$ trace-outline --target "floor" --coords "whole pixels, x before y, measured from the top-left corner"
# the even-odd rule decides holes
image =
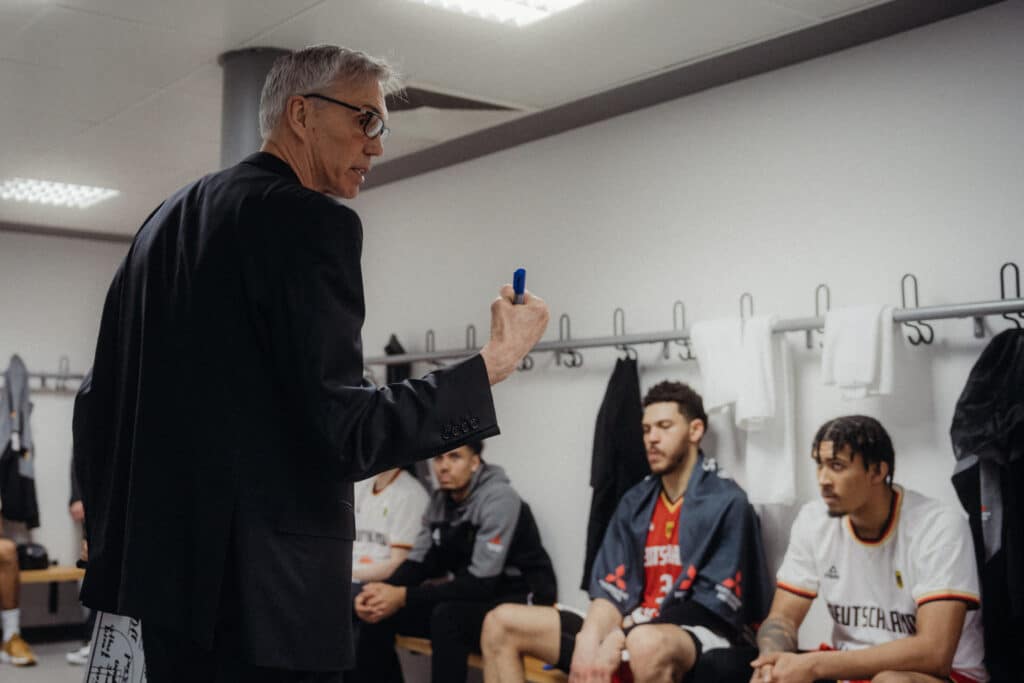
[[[65,659],[65,654],[81,646],[80,641],[68,641],[30,644],[39,661],[35,667],[16,667],[0,663],[0,683],[85,683],[86,666],[70,666]],[[407,683],[421,683],[429,680],[429,658],[402,651],[400,654]],[[478,670],[471,670],[466,683],[479,683],[483,680]]]
[[[82,646],[80,641],[58,642],[30,644],[39,662],[34,667],[14,667],[8,664],[0,663],[0,680],[4,683],[84,683],[86,667],[69,665],[65,659],[65,654]]]

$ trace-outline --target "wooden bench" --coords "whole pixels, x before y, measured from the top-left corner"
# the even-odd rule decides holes
[[[54,565],[44,569],[30,570],[19,570],[19,576],[21,584],[49,584],[48,607],[49,614],[56,614],[58,610],[58,584],[65,582],[78,582],[85,576],[85,570],[74,566],[64,566]]]
[[[74,566],[60,566],[54,565],[45,569],[31,570],[21,570],[19,573],[21,584],[46,583],[56,583],[81,580],[85,574],[85,570]]]
[[[542,661],[527,655],[524,659],[524,667],[527,681],[534,683],[560,683],[568,680],[567,674],[555,669],[547,669]],[[429,639],[397,635],[396,640],[396,647],[415,653],[429,655],[433,654]],[[475,654],[469,654],[468,663],[470,667],[482,670],[483,666],[482,658]]]

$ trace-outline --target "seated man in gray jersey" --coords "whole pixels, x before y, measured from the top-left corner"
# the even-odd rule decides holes
[[[432,680],[436,683],[448,683],[466,680],[468,653],[479,652],[479,635],[486,612],[502,602],[554,604],[557,586],[550,558],[542,545],[537,526],[528,505],[516,494],[502,468],[481,461],[482,442],[475,442],[433,458],[432,465],[440,488],[432,494],[420,532],[408,557],[386,582],[368,583],[354,601],[357,615],[364,621],[357,651],[357,662],[351,680],[388,683],[403,680],[393,645],[396,633],[432,639]]]

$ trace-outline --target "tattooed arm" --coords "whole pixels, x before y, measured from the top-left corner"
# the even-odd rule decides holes
[[[760,656],[755,662],[751,682],[756,683],[767,682],[773,679],[772,664],[757,665],[766,654],[798,651],[798,630],[812,603],[812,599],[796,595],[780,588],[776,592],[769,615],[762,624],[758,632],[757,639]]]

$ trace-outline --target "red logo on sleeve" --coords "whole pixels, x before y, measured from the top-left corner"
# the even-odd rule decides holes
[[[695,566],[691,564],[687,569],[685,573],[686,577],[680,584],[679,588],[685,591],[690,589],[697,575],[697,572]]]
[[[741,581],[742,579],[741,572],[738,571],[734,578],[728,578],[723,581],[722,584],[725,588],[731,589],[737,597],[742,597]]]
[[[625,565],[620,564],[616,569],[614,574],[609,574],[604,578],[608,583],[612,583],[622,590],[626,590],[626,584],[624,580],[625,570]]]

